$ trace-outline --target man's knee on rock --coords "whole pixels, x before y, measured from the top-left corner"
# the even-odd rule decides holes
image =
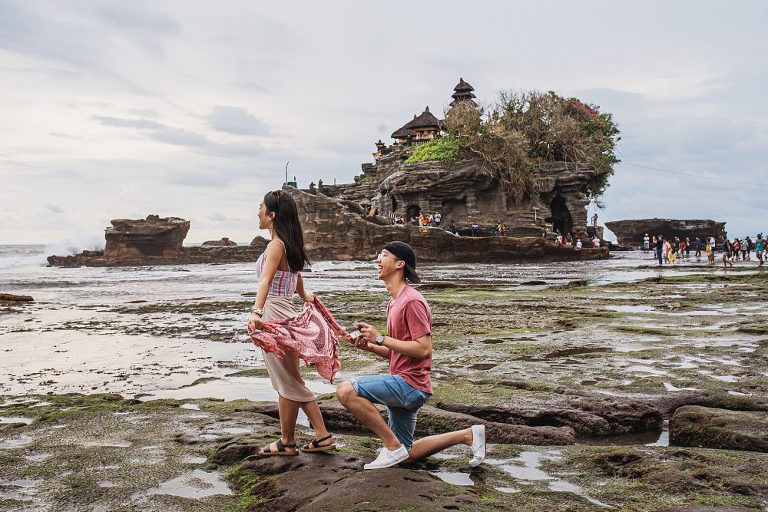
[[[347,381],[344,381],[337,386],[336,394],[339,401],[343,404],[351,398],[357,394],[351,382]]]

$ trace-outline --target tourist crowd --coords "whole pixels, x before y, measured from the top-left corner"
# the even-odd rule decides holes
[[[654,257],[659,265],[675,263],[679,260],[689,260],[692,251],[697,262],[701,260],[702,252],[706,255],[708,264],[715,265],[715,253],[718,248],[714,235],[704,239],[695,236],[693,241],[688,237],[682,239],[678,236],[666,238],[660,235],[651,237],[646,233],[643,239],[643,251],[654,250]],[[765,259],[766,240],[761,233],[757,233],[754,242],[749,235],[742,239],[736,238],[730,240],[723,238],[718,247],[722,253],[723,268],[732,267],[734,261],[751,261],[753,250],[759,266],[763,266]]]

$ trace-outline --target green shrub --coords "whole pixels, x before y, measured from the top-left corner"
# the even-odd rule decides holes
[[[446,163],[450,163],[454,162],[459,158],[460,148],[457,140],[452,137],[441,137],[417,146],[413,153],[406,161],[406,163],[412,163],[428,161],[438,161]]]

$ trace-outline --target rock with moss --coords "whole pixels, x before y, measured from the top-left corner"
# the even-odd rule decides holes
[[[723,449],[768,452],[768,413],[760,411],[734,411],[696,406],[686,406],[677,409],[670,420],[669,428],[670,432],[670,443],[679,446],[694,446]]]

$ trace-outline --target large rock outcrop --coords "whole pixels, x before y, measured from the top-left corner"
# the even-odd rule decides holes
[[[363,174],[355,178],[355,183],[327,186],[317,190],[321,194],[372,206],[381,217],[400,216],[408,222],[420,212],[442,214],[442,225],[446,227],[453,221],[461,235],[469,234],[471,224],[478,224],[481,233],[489,235],[499,222],[506,224],[509,236],[529,236],[554,238],[554,232],[571,233],[575,238],[588,238],[587,209],[590,199],[586,192],[586,184],[595,174],[594,170],[585,165],[562,162],[541,163],[536,183],[537,195],[519,202],[512,201],[499,182],[485,171],[482,160],[462,160],[451,165],[435,161],[409,164],[404,163],[411,151],[408,147],[393,146],[392,152],[378,158],[375,164],[362,164]]]
[[[605,222],[606,227],[616,235],[618,244],[621,246],[638,248],[642,246],[645,233],[650,237],[661,235],[665,238],[678,236],[683,240],[687,237],[693,240],[697,237],[704,239],[714,236],[718,243],[727,235],[725,228],[725,222],[718,222],[711,220],[693,220],[661,219],[656,218],[652,219],[625,220]]]
[[[183,242],[189,230],[190,221],[176,217],[161,218],[156,215],[150,215],[145,219],[115,219],[105,231],[106,245],[104,251],[84,251],[80,254],[65,256],[48,256],[49,266],[71,267],[90,266],[125,266],[244,262],[256,261],[267,245],[268,240],[257,236],[249,246],[239,246],[225,237],[219,241],[207,242],[199,247],[183,247]]]
[[[607,258],[608,248],[591,248],[577,249],[537,237],[478,237],[456,236],[438,227],[418,227],[412,224],[393,225],[385,219],[362,215],[355,207],[356,203],[308,193],[288,188],[298,205],[305,236],[305,244],[311,259],[350,260],[374,259],[386,243],[393,240],[401,240],[413,246],[421,261],[468,262],[519,261],[533,260],[548,261],[594,259]]]

